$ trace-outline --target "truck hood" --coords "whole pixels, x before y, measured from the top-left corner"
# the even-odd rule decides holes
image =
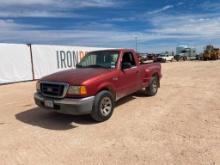
[[[67,83],[71,85],[80,85],[87,80],[91,79],[106,73],[113,71],[110,69],[92,68],[81,68],[77,69],[71,69],[63,71],[58,72],[44,77],[40,80],[43,81],[58,82],[62,82]]]

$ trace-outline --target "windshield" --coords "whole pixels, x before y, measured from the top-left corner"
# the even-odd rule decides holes
[[[96,52],[92,52],[87,54],[76,67],[79,68],[115,68],[117,63],[118,55],[119,57],[119,52],[117,51],[98,51]]]

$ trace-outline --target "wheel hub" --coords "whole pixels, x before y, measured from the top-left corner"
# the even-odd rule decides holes
[[[112,102],[110,98],[109,97],[106,97],[102,98],[102,99],[100,103],[100,111],[103,116],[106,116],[110,114],[112,110]]]

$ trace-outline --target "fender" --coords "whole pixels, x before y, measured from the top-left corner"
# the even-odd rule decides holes
[[[113,95],[115,99],[116,95],[116,89],[113,83],[108,82],[104,82],[100,84],[97,88],[96,94],[101,91],[103,90],[107,90],[111,92]]]

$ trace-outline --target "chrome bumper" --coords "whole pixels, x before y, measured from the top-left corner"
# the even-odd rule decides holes
[[[34,95],[34,99],[36,104],[41,107],[55,111],[60,113],[77,115],[88,114],[90,114],[92,110],[93,103],[95,98],[95,96],[86,97],[86,98],[77,99],[73,99],[67,98],[59,99],[49,98],[45,97],[38,93],[35,93]],[[54,108],[51,108],[45,107],[44,102],[45,104],[45,100],[49,100],[53,102],[54,106]]]

